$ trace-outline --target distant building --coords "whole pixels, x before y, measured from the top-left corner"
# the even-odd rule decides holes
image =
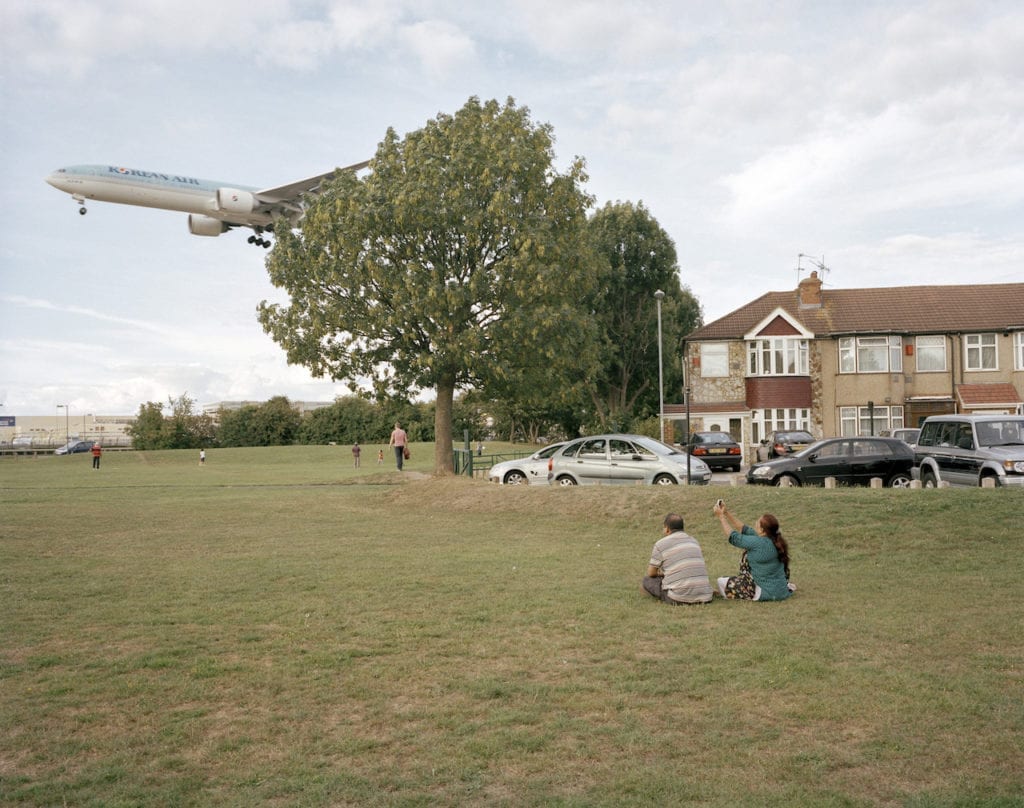
[[[136,421],[136,416],[110,416],[87,414],[76,414],[72,411],[66,414],[62,412],[53,415],[39,416],[5,416],[0,423],[0,445],[24,448],[54,448],[64,445],[69,438],[98,441],[105,446],[113,448],[131,446],[131,439],[126,430]]]
[[[248,406],[260,406],[267,403],[266,401],[222,401],[201,405],[201,412],[215,417],[220,410],[230,411],[236,411]],[[334,405],[334,401],[305,402],[297,401],[288,401],[293,409],[303,414]]]
[[[874,434],[906,426],[918,426],[928,415],[959,412],[1024,412],[1024,283],[824,290],[815,271],[793,291],[768,293],[688,335],[683,357],[690,381],[690,431],[726,430],[749,451],[774,429],[805,429],[817,437]],[[685,405],[666,405],[665,411],[678,441],[685,435]]]

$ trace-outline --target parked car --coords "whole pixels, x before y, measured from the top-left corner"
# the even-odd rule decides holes
[[[840,485],[869,485],[872,478],[881,478],[887,487],[909,487],[914,460],[914,451],[904,442],[893,438],[871,437],[832,438],[819,441],[794,454],[752,465],[746,475],[748,483],[770,485],[823,485],[826,477],[833,477]]]
[[[21,448],[31,447],[33,443],[33,436],[17,436],[12,441],[12,447]]]
[[[729,433],[718,431],[692,433],[686,447],[691,455],[698,457],[713,469],[724,468],[739,471],[742,463],[742,449]]]
[[[891,437],[901,440],[912,446],[916,444],[921,431],[919,428],[900,428],[892,431]]]
[[[924,422],[915,449],[915,465],[912,476],[921,480],[923,487],[936,487],[939,482],[946,481],[953,485],[980,486],[986,478],[992,478],[996,484],[1024,487],[1024,415],[983,415],[961,414],[928,417]]]
[[[489,482],[511,485],[547,484],[548,460],[558,449],[565,445],[563,441],[543,448],[528,457],[500,462],[492,465],[488,473]]]
[[[652,438],[638,435],[620,434],[606,434],[586,437],[570,441],[552,455],[549,461],[548,482],[562,486],[593,484],[635,484],[639,483],[661,485],[687,484],[687,463],[690,467],[690,484],[705,485],[711,481],[711,470],[702,460]]]
[[[84,453],[90,451],[92,446],[92,441],[73,439],[66,444],[54,450],[54,454],[58,455],[62,455],[80,453]]]
[[[768,460],[801,451],[814,442],[814,438],[809,432],[802,430],[781,430],[772,432],[761,442],[761,447],[758,451],[758,460]]]

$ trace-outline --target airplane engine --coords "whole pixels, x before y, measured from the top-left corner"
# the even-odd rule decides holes
[[[216,196],[216,202],[218,210],[226,212],[245,214],[254,212],[258,205],[257,198],[250,192],[229,188],[218,188]]]
[[[202,215],[190,214],[188,218],[188,226],[191,234],[199,236],[218,236],[225,232],[229,229],[226,223],[218,219]]]

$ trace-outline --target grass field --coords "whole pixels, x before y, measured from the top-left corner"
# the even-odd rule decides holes
[[[1024,557],[1022,492],[1006,490],[824,490],[753,488],[510,488],[464,479],[429,479],[432,446],[414,446],[410,472],[400,475],[365,451],[363,469],[353,471],[348,447],[216,450],[201,469],[195,452],[107,453],[98,472],[87,456],[2,459],[0,468],[0,804],[51,806],[637,805],[1014,806],[1024,805]],[[778,515],[791,546],[797,594],[784,604],[716,602],[704,607],[666,607],[640,592],[639,583],[665,512],[678,509],[702,544],[712,577],[734,573],[739,561],[710,512],[718,495],[748,522],[766,510]]]

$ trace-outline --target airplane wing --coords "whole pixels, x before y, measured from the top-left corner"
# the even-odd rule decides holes
[[[368,166],[370,161],[364,161],[284,185],[257,191],[255,195],[261,202],[267,205],[283,205],[287,207],[294,205],[294,209],[298,209],[297,201],[303,194],[316,192],[324,180],[328,179],[343,171],[357,171]]]

